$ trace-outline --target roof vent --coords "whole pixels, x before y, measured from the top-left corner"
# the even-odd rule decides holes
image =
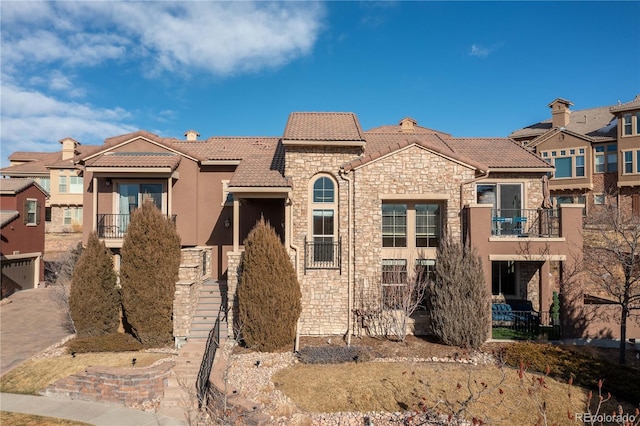
[[[196,141],[197,139],[200,135],[197,131],[193,130],[189,130],[185,132],[185,136],[187,141]]]

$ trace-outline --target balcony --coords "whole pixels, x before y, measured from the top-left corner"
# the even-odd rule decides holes
[[[492,209],[492,225],[491,236],[517,237],[548,238],[560,237],[560,223],[558,209]]]
[[[334,241],[333,238],[327,240],[322,240],[316,239],[312,241],[308,241],[305,237],[305,274],[307,270],[322,269],[330,269],[341,270],[341,237]]]
[[[102,239],[123,239],[130,222],[131,214],[97,214],[97,221],[96,232],[98,237]],[[176,215],[170,215],[172,216],[167,216],[175,226],[176,220]]]

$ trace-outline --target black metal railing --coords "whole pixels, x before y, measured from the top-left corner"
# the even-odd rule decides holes
[[[99,238],[108,239],[123,239],[129,225],[131,216],[130,214],[97,214],[97,222],[96,231]],[[176,220],[176,215],[166,216],[171,219],[171,221],[175,226]]]
[[[336,239],[323,237],[321,238],[315,238],[311,241],[307,241],[305,236],[305,270],[319,269],[336,269],[341,271],[341,238]]]
[[[214,326],[210,331],[208,337],[205,350],[196,381],[196,388],[199,408],[201,408],[207,404],[207,396],[210,383],[209,379],[211,372],[216,352],[220,345],[220,326],[222,314],[224,311],[221,304]]]
[[[557,315],[549,312],[523,311],[509,311],[497,313],[494,311],[492,314],[492,337],[495,339],[520,340],[557,340],[561,338],[561,329],[559,319]]]
[[[558,209],[492,209],[492,236],[539,237],[559,237],[560,233]]]

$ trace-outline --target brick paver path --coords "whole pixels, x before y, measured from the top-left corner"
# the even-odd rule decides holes
[[[52,293],[57,289],[50,287],[16,292],[8,298],[12,302],[7,304],[4,299],[0,305],[0,376],[27,359],[60,341],[70,334],[63,326],[62,321],[63,316],[62,311],[54,299]]]

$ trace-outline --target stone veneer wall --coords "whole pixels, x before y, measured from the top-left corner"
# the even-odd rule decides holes
[[[46,232],[55,233],[77,233],[81,234],[83,225],[81,224],[73,224],[73,218],[71,225],[64,225],[64,211],[66,208],[70,208],[74,209],[81,206],[51,206],[51,221],[45,223]]]
[[[41,395],[61,398],[118,403],[128,406],[135,406],[163,398],[164,390],[168,383],[168,378],[175,363],[168,361],[154,367],[140,369],[90,366],[83,371],[57,381],[40,392]]]
[[[292,192],[290,196],[292,203],[292,243],[298,247],[300,260],[298,275],[302,293],[302,311],[299,323],[301,335],[333,335],[347,333],[349,311],[348,310],[349,288],[347,268],[350,262],[348,258],[348,199],[350,195],[347,182],[338,175],[340,166],[358,156],[362,149],[358,147],[287,146],[285,175],[292,179]],[[307,270],[305,274],[304,263],[305,237],[311,233],[309,196],[311,181],[317,173],[324,173],[332,176],[336,185],[336,193],[338,204],[335,214],[338,237],[342,239],[341,261],[343,271],[332,269]]]
[[[212,251],[211,247],[197,247],[193,248],[185,248],[181,250],[181,262],[179,272],[179,279],[176,284],[173,307],[173,333],[177,347],[181,346],[185,342],[189,332],[192,320],[198,301],[198,297],[203,284],[204,279],[211,276],[211,257]],[[203,271],[203,260],[206,259],[206,265],[209,270]]]
[[[236,320],[238,312],[237,293],[240,277],[240,270],[243,252],[233,252],[231,251],[227,253],[228,260],[227,279],[227,293],[228,301],[227,324],[231,326],[232,332],[228,334],[238,338],[235,333],[239,328]]]

